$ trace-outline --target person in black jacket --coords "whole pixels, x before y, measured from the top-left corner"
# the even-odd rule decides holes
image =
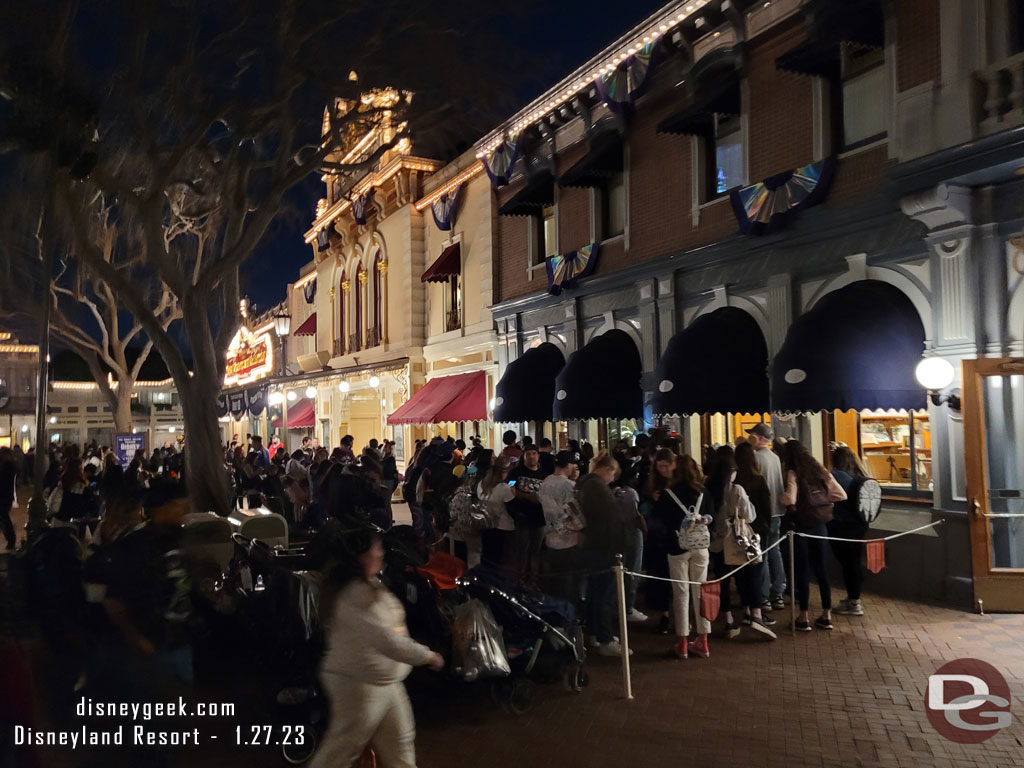
[[[577,486],[577,500],[587,522],[582,543],[584,560],[591,574],[588,579],[585,618],[588,633],[593,637],[600,655],[617,656],[622,654],[621,644],[613,635],[611,617],[614,579],[611,569],[615,561],[615,555],[624,551],[626,532],[619,513],[619,505],[609,485],[619,476],[620,468],[616,460],[606,452],[602,452],[593,458],[590,472],[579,480]]]
[[[14,549],[16,544],[16,537],[12,520],[10,515],[15,496],[15,485],[17,470],[11,449],[3,446],[0,450],[0,527],[6,540],[7,549]]]

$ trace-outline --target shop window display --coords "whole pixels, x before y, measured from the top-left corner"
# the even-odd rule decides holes
[[[929,417],[927,411],[848,411],[833,413],[833,439],[856,450],[872,476],[892,494],[925,495],[932,493],[932,447]]]

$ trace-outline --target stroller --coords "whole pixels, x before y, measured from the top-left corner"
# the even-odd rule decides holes
[[[515,714],[523,714],[532,706],[536,682],[553,683],[563,680],[570,691],[578,693],[590,682],[585,665],[585,646],[582,628],[575,620],[575,612],[571,604],[540,593],[529,593],[503,582],[485,567],[477,567],[459,581],[461,595],[464,600],[478,599],[487,605],[501,629],[511,674],[491,681],[491,694],[495,702]]]

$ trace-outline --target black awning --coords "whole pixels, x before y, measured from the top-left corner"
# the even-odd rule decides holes
[[[496,423],[516,423],[553,421],[552,404],[554,399],[556,378],[566,363],[560,350],[552,344],[546,342],[527,350],[521,357],[509,363],[504,374],[497,383],[493,419]]]
[[[895,287],[879,281],[866,280],[853,283],[825,296],[809,311],[794,322],[772,366],[772,411],[797,412],[828,410],[922,409],[926,407],[925,392],[915,380],[915,369],[924,351],[925,332],[920,316],[909,298]]]
[[[510,216],[528,216],[540,213],[544,207],[554,203],[554,176],[549,170],[544,169],[528,177],[523,187],[498,210],[499,215]]]
[[[714,413],[761,413],[769,411],[768,350],[762,331],[751,315],[739,308],[725,307],[697,318],[689,327],[672,337],[656,369],[657,388],[652,402],[654,414],[675,415]]]
[[[812,0],[804,9],[807,22],[807,40],[778,57],[775,62],[778,69],[806,75],[834,78],[840,76],[841,46],[846,44],[868,48],[880,48],[884,46],[885,34],[885,16],[881,0]]]
[[[617,130],[606,130],[592,137],[588,151],[581,159],[561,176],[558,183],[563,187],[598,187],[617,174],[623,171],[623,147],[622,138]]]
[[[740,83],[744,52],[742,45],[712,51],[697,62],[686,77],[686,88],[689,103],[687,107],[663,120],[657,127],[657,132],[702,136],[712,135],[715,125],[715,115],[738,116],[741,112],[741,94]]]
[[[586,345],[572,354],[556,380],[552,413],[554,421],[610,418],[614,419],[643,418],[643,395],[640,385],[642,362],[639,352],[631,337],[622,330],[614,329],[594,338]]]

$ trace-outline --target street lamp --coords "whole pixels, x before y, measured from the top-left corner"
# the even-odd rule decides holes
[[[287,337],[290,331],[290,316],[286,311],[282,311],[274,316],[273,321],[275,332],[281,343],[281,367],[282,375],[288,375],[288,364],[286,352],[286,343]]]
[[[370,387],[376,389],[380,385],[380,381],[379,377],[375,376],[370,376],[369,383]]]
[[[317,387],[310,385],[305,389],[305,394],[308,399],[315,399],[317,392]]]
[[[350,390],[350,384],[346,381],[341,381],[338,385],[338,390],[342,393],[348,393]]]
[[[940,392],[949,387],[955,379],[955,370],[952,364],[944,358],[938,357],[928,357],[921,360],[915,368],[915,378],[920,385],[927,390],[932,403],[937,407],[946,402],[952,410],[959,412],[961,407],[961,400],[958,394],[954,393],[944,395]]]

